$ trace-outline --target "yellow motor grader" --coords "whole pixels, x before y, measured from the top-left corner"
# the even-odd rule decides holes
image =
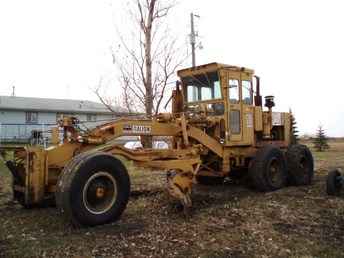
[[[209,183],[213,181],[221,181],[227,177],[247,175],[256,189],[260,191],[273,191],[288,185],[305,185],[311,183],[314,171],[312,154],[306,146],[290,143],[292,132],[290,114],[271,111],[275,104],[273,96],[265,97],[265,108],[263,108],[259,77],[254,75],[254,71],[246,68],[216,63],[212,63],[178,71],[179,80],[172,94],[172,112],[160,114],[150,119],[123,118],[98,126],[91,130],[84,131],[79,128],[78,120],[73,117],[66,117],[59,121],[59,127],[63,129],[63,143],[58,138],[58,127],[52,130],[52,145],[46,149],[40,146],[29,146],[14,149],[14,155],[9,155],[6,164],[13,175],[13,188],[14,198],[24,206],[28,207],[42,204],[53,197],[61,214],[74,225],[83,226],[93,226],[111,222],[117,220],[125,209],[130,195],[130,180],[127,170],[118,156],[134,161],[136,166],[167,170],[168,192],[186,207],[191,207],[191,192],[193,183]],[[137,136],[146,137],[164,136],[172,140],[169,149],[154,149],[150,148],[130,149],[113,142],[121,136]]]

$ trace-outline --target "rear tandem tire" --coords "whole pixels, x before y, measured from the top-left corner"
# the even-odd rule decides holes
[[[71,222],[73,226],[79,227],[86,226],[95,226],[117,221],[125,209],[129,199],[130,191],[130,180],[126,169],[120,160],[109,154],[97,152],[88,154],[81,154],[75,157],[64,169],[57,183],[56,202],[58,209],[67,221]]]
[[[341,175],[338,169],[336,169],[329,172],[327,178],[327,193],[328,195],[339,196],[343,187],[342,182],[341,184],[340,179]]]
[[[249,167],[249,177],[255,189],[259,191],[266,192],[278,190],[286,185],[287,173],[286,166],[286,162],[283,154],[281,150],[277,147],[273,145],[266,145],[257,151],[256,156],[252,161]]]
[[[288,168],[288,180],[289,184],[298,186],[303,185],[308,185],[312,182],[314,175],[314,163],[312,154],[308,147],[304,145],[296,144],[295,145],[291,145],[288,149],[286,153],[287,164]]]

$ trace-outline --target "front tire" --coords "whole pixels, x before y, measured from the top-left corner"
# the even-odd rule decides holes
[[[341,174],[338,169],[336,169],[331,171],[330,171],[327,177],[327,193],[328,195],[339,196],[343,187],[343,184],[341,178]]]
[[[109,154],[98,152],[89,154],[81,154],[73,159],[64,169],[57,184],[56,199],[57,206],[62,215],[75,226],[95,226],[117,221],[125,209],[129,199],[130,191],[130,180],[127,171],[121,161]]]
[[[249,177],[254,187],[258,190],[264,192],[274,191],[279,189],[285,186],[287,177],[286,162],[283,154],[281,150],[277,147],[273,145],[266,145],[257,151],[256,156],[252,161],[249,167]]]

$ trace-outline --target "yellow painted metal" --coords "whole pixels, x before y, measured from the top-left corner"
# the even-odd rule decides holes
[[[79,153],[82,146],[80,143],[66,143],[59,145],[50,147],[46,149],[47,157],[48,162],[50,167],[63,167],[67,164],[66,163],[70,161],[72,157],[76,156]]]
[[[224,64],[213,62],[215,63],[211,63],[190,68],[183,69],[178,71],[177,74],[180,77],[186,77],[191,75],[195,75],[202,74],[209,72],[219,71],[224,69],[229,71],[240,72],[248,73],[252,74],[255,72],[251,69],[247,69],[249,68],[235,66]]]
[[[262,112],[262,108],[260,107],[254,107],[254,124],[255,122],[254,127],[256,132],[259,132],[263,130],[263,123]]]
[[[208,149],[212,151],[220,157],[224,156],[223,155],[223,147],[220,143],[210,136],[208,135],[198,128],[191,126],[190,126],[187,132],[188,132],[189,137],[193,138],[201,142],[203,146],[207,147]]]
[[[27,149],[27,168],[26,179],[27,185],[32,187],[27,187],[25,193],[25,199],[31,204],[36,203],[43,199],[45,194],[44,190],[46,173],[46,152],[40,148],[31,147]]]
[[[167,190],[171,197],[178,200],[183,204],[184,210],[185,211],[190,207],[192,206],[191,193],[192,192],[193,176],[191,173],[184,173],[176,172],[172,171],[174,172],[168,174],[167,177]]]
[[[181,126],[182,132],[184,143],[187,147],[189,144],[188,135],[187,130],[185,116],[184,114],[181,114],[180,120],[180,124]]]
[[[197,174],[197,169],[201,161],[198,157],[193,159],[188,159],[182,160],[184,159],[174,160],[157,160],[146,162],[137,161],[136,164],[145,167],[158,169],[165,170],[171,170],[171,169],[175,170],[179,170],[185,172],[189,172],[193,174]]]

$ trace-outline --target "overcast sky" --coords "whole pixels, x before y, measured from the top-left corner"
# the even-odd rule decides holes
[[[182,0],[171,15],[175,16],[173,25],[185,43],[189,29],[189,15],[192,10],[202,17],[196,20],[197,27],[204,49],[197,52],[197,64],[215,61],[252,68],[262,78],[262,93],[266,95],[273,94],[276,98],[276,110],[287,111],[290,107],[295,114],[301,133],[314,133],[318,125],[322,124],[330,136],[344,136],[344,86],[342,69],[344,69],[344,2],[340,0],[250,0],[215,0],[210,1]],[[121,1],[98,0],[0,0],[0,95],[10,95],[14,84],[17,96],[30,96],[97,100],[91,89],[96,85],[100,77],[112,73],[113,67],[109,48],[116,43],[114,22],[121,11],[120,7]],[[108,94],[116,94],[118,86],[114,82]],[[125,28],[124,22],[120,27]]]

